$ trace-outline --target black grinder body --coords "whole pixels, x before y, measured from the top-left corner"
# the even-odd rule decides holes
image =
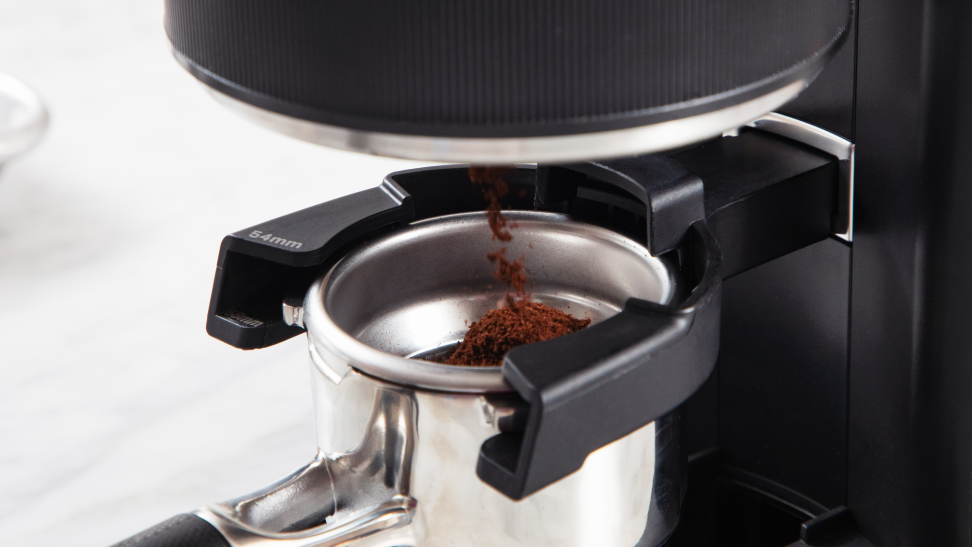
[[[681,407],[690,474],[681,525],[666,546],[972,546],[972,296],[966,278],[972,266],[972,37],[972,7],[961,1],[852,3],[848,2],[570,2],[547,5],[523,2],[293,2],[284,10],[269,2],[167,0],[166,27],[180,63],[218,93],[287,118],[351,130],[354,135],[381,133],[451,139],[525,139],[626,130],[731,109],[787,86],[813,84],[778,111],[848,140],[853,162],[757,127],[646,158],[585,162],[549,162],[528,170],[538,206],[636,235],[658,254],[685,247],[686,219],[703,222],[721,250],[721,332],[714,372]],[[300,333],[277,317],[278,304],[308,281],[286,268],[322,267],[326,263],[265,265],[266,258],[223,248],[245,270],[257,266],[276,275],[272,301],[256,303],[234,289],[213,297],[210,333],[239,347],[259,348]],[[647,162],[654,174],[674,164],[702,181],[696,205],[665,210],[650,199],[664,188],[625,186]],[[434,199],[414,204],[412,214],[435,213]],[[407,220],[378,207],[382,225]],[[655,222],[671,213],[674,223]]]

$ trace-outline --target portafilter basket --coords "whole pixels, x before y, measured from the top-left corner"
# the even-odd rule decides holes
[[[490,310],[504,305],[508,288],[493,276],[496,265],[487,259],[487,254],[504,247],[507,259],[523,258],[527,274],[529,298],[581,319],[590,318],[595,324],[617,313],[631,296],[666,305],[672,300],[676,284],[673,266],[651,255],[644,246],[614,231],[570,220],[569,216],[545,212],[507,211],[514,240],[506,244],[493,238],[484,213],[455,214],[421,221],[365,245],[347,255],[310,290],[304,304],[305,324],[314,340],[362,372],[407,386],[463,392],[510,391],[498,367],[461,367],[420,360],[424,357],[447,354],[463,337],[469,326]]]

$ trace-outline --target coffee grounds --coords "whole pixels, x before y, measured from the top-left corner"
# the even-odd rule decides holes
[[[512,234],[506,229],[508,222],[502,212],[501,199],[508,194],[508,186],[505,180],[505,175],[513,169],[509,167],[480,167],[470,166],[467,172],[472,183],[480,188],[487,203],[486,213],[488,222],[494,238],[504,242],[512,241]]]
[[[469,166],[468,175],[472,183],[480,188],[487,203],[486,211],[488,223],[494,238],[506,243],[512,240],[512,233],[505,228],[510,224],[502,212],[501,199],[507,195],[509,190],[505,178],[507,174],[514,169],[510,167],[483,167]],[[498,262],[498,267],[493,276],[503,282],[514,291],[514,295],[507,292],[506,297],[507,302],[511,305],[518,301],[528,299],[525,287],[527,278],[523,263],[524,257],[513,261],[506,259],[504,255],[506,249],[502,248],[486,255],[490,262]]]
[[[506,298],[508,304],[513,305],[514,303],[527,297],[526,290],[527,277],[523,265],[524,256],[511,262],[504,256],[506,249],[502,248],[498,250],[487,254],[487,258],[492,262],[499,262],[498,267],[494,274],[495,278],[505,283],[507,286],[515,291],[515,296],[507,293]]]
[[[590,325],[591,319],[580,320],[558,310],[542,304],[529,301],[529,295],[526,291],[527,276],[523,265],[524,257],[511,261],[505,258],[505,247],[486,254],[490,262],[498,263],[494,276],[514,292],[506,292],[506,306],[489,312],[472,325],[455,351],[444,360],[445,364],[468,366],[500,366],[505,355],[511,349],[520,345],[547,340],[575,332]],[[506,228],[510,224],[502,213],[501,200],[509,191],[504,177],[513,168],[501,167],[470,167],[468,172],[471,181],[481,189],[487,202],[487,220],[494,238],[506,243],[512,240],[512,233]],[[442,362],[441,358],[435,358],[434,362]]]
[[[539,303],[522,301],[512,305],[490,311],[477,322],[473,323],[455,352],[446,359],[446,364],[469,366],[500,366],[505,355],[511,349],[520,345],[543,341],[572,333],[590,326],[591,319],[577,319],[561,311]]]

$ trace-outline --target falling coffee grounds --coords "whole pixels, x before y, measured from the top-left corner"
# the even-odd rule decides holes
[[[507,229],[508,221],[502,213],[501,199],[508,194],[508,186],[505,179],[506,174],[513,169],[509,167],[480,167],[470,166],[468,170],[470,181],[476,186],[480,188],[487,203],[486,211],[488,223],[494,238],[504,242],[512,241],[512,234]]]
[[[498,262],[498,266],[496,271],[494,271],[494,277],[503,282],[511,289],[513,289],[514,294],[507,293],[506,298],[508,304],[513,305],[517,302],[527,298],[526,289],[526,284],[527,278],[523,264],[523,257],[514,261],[510,261],[504,257],[506,249],[502,248],[498,250],[487,254],[487,257],[490,262]]]
[[[505,247],[487,254],[488,261],[498,264],[493,276],[507,285],[506,306],[488,312],[478,321],[473,323],[456,350],[444,360],[447,364],[467,366],[499,366],[508,350],[520,345],[543,341],[575,332],[590,325],[591,319],[577,319],[563,312],[540,303],[529,301],[529,295],[526,291],[527,276],[523,265],[524,257],[512,260],[505,258]],[[498,167],[469,167],[469,179],[482,190],[487,203],[487,219],[494,238],[506,243],[514,238],[508,228],[509,222],[502,213],[501,199],[509,192],[505,177],[512,168]]]

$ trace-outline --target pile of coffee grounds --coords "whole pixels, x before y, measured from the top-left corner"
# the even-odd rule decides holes
[[[446,364],[469,366],[500,366],[505,354],[511,349],[517,346],[547,340],[575,332],[590,325],[591,319],[577,319],[561,311],[539,303],[522,301],[489,312],[478,321],[473,323],[455,352],[446,359]]]

